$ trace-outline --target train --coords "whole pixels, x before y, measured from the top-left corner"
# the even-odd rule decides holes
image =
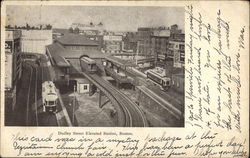
[[[57,109],[58,97],[58,93],[57,95],[55,84],[51,81],[46,81],[42,83],[42,97],[43,111],[45,112],[56,113]]]
[[[147,78],[148,78],[152,81],[159,86],[160,86],[161,90],[164,90],[165,91],[169,89],[171,85],[171,78],[166,76],[164,69],[159,67],[155,67],[157,68],[147,70],[146,72]]]
[[[82,70],[83,71],[87,72],[91,74],[96,73],[97,71],[97,66],[95,60],[92,59],[88,57],[83,57],[81,58],[80,59],[80,63]]]

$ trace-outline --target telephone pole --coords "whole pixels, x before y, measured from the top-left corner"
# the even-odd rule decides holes
[[[75,95],[76,90],[76,86],[74,84],[74,94],[73,107],[73,108],[72,112],[73,110],[72,118],[73,116],[72,122],[74,127],[74,122],[75,118],[74,113],[75,115],[75,111],[76,97],[76,93]]]

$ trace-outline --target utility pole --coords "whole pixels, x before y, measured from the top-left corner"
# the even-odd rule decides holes
[[[140,40],[138,40],[137,47],[136,59],[136,66],[138,61],[137,60],[138,60],[138,56],[139,50]]]
[[[74,127],[74,122],[75,118],[74,120],[75,115],[74,117],[75,110],[76,96],[75,91],[76,93],[76,86],[74,84],[74,94],[73,107],[73,115],[72,113],[73,120],[72,118],[73,122],[72,120],[73,124]]]

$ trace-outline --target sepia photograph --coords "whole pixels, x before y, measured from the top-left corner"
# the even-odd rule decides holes
[[[248,2],[242,1],[96,1],[13,1],[5,0],[1,5],[1,99],[1,108],[0,157],[141,157],[184,157],[249,157],[249,11]]]
[[[5,89],[4,120],[5,126],[51,126],[65,127],[70,126],[89,127],[184,127],[185,109],[184,103],[185,89],[185,7],[135,6],[74,6],[52,5],[6,5],[5,32]]]

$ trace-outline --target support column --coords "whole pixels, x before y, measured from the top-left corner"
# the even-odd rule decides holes
[[[102,91],[100,89],[99,94],[99,108],[102,108]]]
[[[116,86],[119,90],[120,88],[120,84],[117,80],[116,82]]]

